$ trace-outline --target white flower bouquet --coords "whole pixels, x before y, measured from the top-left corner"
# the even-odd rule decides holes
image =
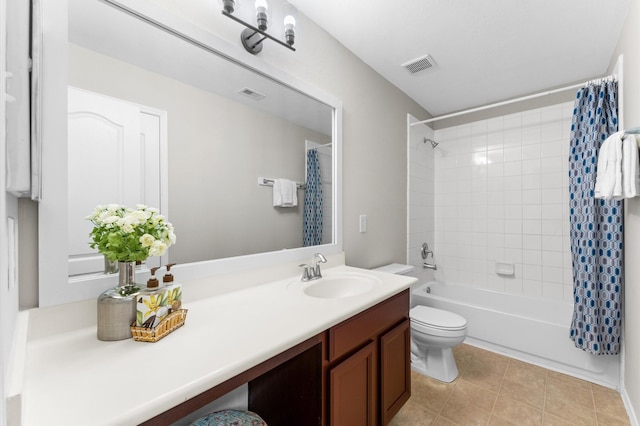
[[[85,218],[93,223],[94,227],[90,234],[92,240],[90,244],[91,248],[95,248],[109,260],[122,262],[143,261],[152,256],[161,256],[166,252],[167,248],[176,242],[173,225],[164,218],[157,209],[148,207],[144,205],[138,205],[134,209],[115,204],[97,206],[92,214]]]

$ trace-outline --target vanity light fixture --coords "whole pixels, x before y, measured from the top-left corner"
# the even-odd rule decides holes
[[[253,54],[259,53],[263,47],[262,42],[267,38],[295,52],[295,48],[292,47],[295,41],[296,11],[295,7],[288,2],[284,1],[284,42],[266,32],[269,25],[269,5],[266,0],[255,0],[255,13],[256,25],[252,25],[232,14],[239,6],[238,1],[234,0],[221,0],[223,8],[221,14],[247,27],[241,33],[241,40],[243,45],[247,51]]]

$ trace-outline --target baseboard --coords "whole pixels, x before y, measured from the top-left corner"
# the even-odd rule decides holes
[[[24,406],[23,388],[25,380],[25,364],[27,357],[27,344],[29,320],[29,311],[20,311],[17,316],[14,331],[10,356],[6,373],[6,393],[4,402],[6,410],[4,422],[8,425],[21,425],[24,420],[23,412]],[[0,424],[4,424],[1,419]]]
[[[620,393],[628,415],[631,426],[639,426],[638,418],[636,414],[633,406],[624,386],[621,387]]]

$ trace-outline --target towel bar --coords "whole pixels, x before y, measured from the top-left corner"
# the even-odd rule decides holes
[[[271,178],[259,177],[258,180],[258,184],[264,186],[273,186],[274,184],[274,180],[276,179]],[[305,189],[306,187],[305,183],[297,182],[296,183],[297,188],[301,189]]]

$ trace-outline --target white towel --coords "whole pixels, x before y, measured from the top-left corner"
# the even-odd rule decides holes
[[[613,149],[615,150],[615,164],[614,162],[615,177],[612,198],[619,200],[623,198],[623,175],[622,168],[623,158],[622,143],[622,139],[624,135],[622,132],[618,132],[619,135],[614,141]]]
[[[623,154],[622,170],[623,180],[623,194],[625,198],[631,198],[637,196],[640,189],[640,173],[638,147],[635,136],[633,135],[625,135],[623,138],[622,148]]]
[[[615,193],[622,195],[622,138],[623,132],[616,132],[608,137],[601,145],[598,155],[596,181],[594,191],[594,198],[611,199]]]
[[[297,186],[296,182],[286,179],[274,179],[273,190],[273,207],[293,207],[297,206]]]

